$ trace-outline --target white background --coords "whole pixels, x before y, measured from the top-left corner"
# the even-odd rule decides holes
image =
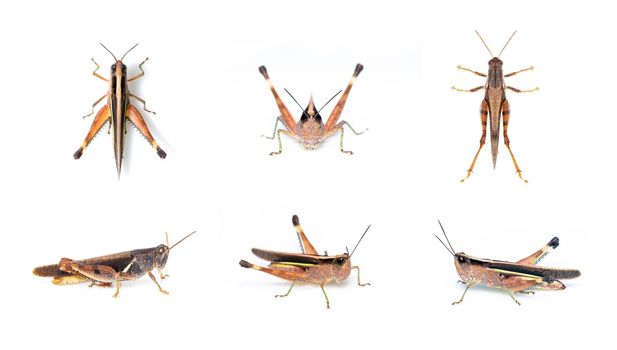
[[[608,346],[610,315],[614,315],[615,183],[615,11],[599,2],[547,4],[540,2],[425,2],[239,1],[193,4],[177,0],[160,6],[147,1],[65,2],[21,1],[1,5],[0,148],[3,152],[0,194],[3,280],[0,292],[2,342],[12,347],[93,348],[333,348],[338,346],[368,348],[500,348]],[[129,129],[122,178],[117,181],[110,136],[102,132],[77,162],[72,157],[93,120],[80,118],[108,86],[91,76],[93,56],[105,75],[113,60],[97,42],[101,41],[118,56],[137,42],[141,44],[124,59],[132,74],[147,55],[146,76],[130,85],[133,92],[146,99],[156,116],[143,114],[168,158],[162,161],[133,128]],[[520,307],[503,292],[479,287],[470,291],[462,305],[450,306],[463,292],[450,257],[432,235],[439,233],[438,218],[443,222],[455,248],[480,257],[515,261],[537,250],[557,234],[562,245],[541,264],[581,269],[582,278],[566,282],[567,290],[519,297]],[[267,156],[278,144],[258,136],[271,132],[278,110],[257,67],[265,63],[277,89],[288,88],[303,105],[313,93],[318,106],[347,84],[357,61],[366,65],[351,93],[342,117],[358,129],[371,129],[359,137],[346,132],[345,145],[356,153],[351,157],[338,152],[338,137],[326,141],[318,151],[304,151],[294,140],[284,139],[282,156]],[[162,296],[148,278],[123,284],[119,299],[112,298],[113,288],[59,287],[31,274],[31,268],[67,257],[78,259],[163,243],[167,231],[172,242],[193,230],[199,232],[172,251],[162,286],[172,293]],[[240,258],[263,264],[249,252],[252,247],[291,251],[299,249],[290,216],[297,214],[316,249],[336,254],[353,245],[368,224],[374,225],[352,259],[372,287],[357,288],[354,277],[339,286],[327,286],[332,308],[327,310],[318,286],[297,286],[288,298],[276,300],[273,295],[285,292],[289,284],[262,273],[239,268]],[[519,31],[501,57],[507,72],[534,65],[537,70],[507,79],[508,84],[522,89],[540,86],[538,94],[507,94],[511,105],[510,140],[528,185],[518,179],[502,143],[496,170],[492,169],[489,146],[480,155],[476,170],[467,183],[460,184],[480,138],[479,107],[483,92],[464,94],[451,92],[450,85],[468,88],[484,84],[482,78],[455,69],[459,64],[485,72],[490,56],[473,31],[477,29],[496,54],[515,29]],[[288,108],[297,116],[300,109],[285,95]]]

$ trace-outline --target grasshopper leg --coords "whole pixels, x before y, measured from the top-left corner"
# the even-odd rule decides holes
[[[518,293],[528,295],[534,295],[535,293],[534,291],[524,290],[520,291],[515,292]]]
[[[95,62],[94,58],[91,58],[91,59],[96,66],[96,67],[92,74],[96,77],[104,81],[108,82],[110,81],[106,78],[98,74],[97,71],[98,71],[100,67],[96,61]]]
[[[510,77],[526,71],[533,71],[535,68],[532,66],[529,67],[515,72],[514,72],[504,75],[504,77]]]
[[[486,137],[486,129],[488,117],[488,104],[486,100],[482,100],[481,109],[481,118],[482,134],[479,147],[467,172],[467,176],[459,182],[464,182],[468,178],[469,178],[472,172],[476,162],[479,154],[485,143]]]
[[[512,299],[513,300],[520,306],[521,304],[515,297],[513,292],[508,289],[506,289]]]
[[[532,89],[524,90],[519,89],[509,86],[507,86],[507,90],[508,89],[514,92],[519,93],[527,93],[539,91],[539,87],[536,87]]]
[[[487,77],[487,75],[483,73],[472,70],[464,67],[458,64],[457,69],[465,71],[470,72],[479,76],[483,77]]]
[[[472,278],[470,278],[466,283],[467,286],[466,287],[460,299],[460,300],[453,302],[452,305],[460,304],[463,300],[468,290],[476,284],[476,281]]]
[[[357,277],[358,285],[363,287],[364,286],[369,286],[372,284],[368,283],[361,283],[360,276],[360,270],[359,266],[352,266],[352,270],[357,270]]]
[[[462,89],[455,87],[457,86],[452,86],[451,89],[458,92],[463,92],[472,93],[478,91],[485,88],[483,87],[485,86],[480,86],[470,89]]]
[[[91,113],[88,114],[82,117],[82,119],[84,119],[94,114],[94,107],[102,100],[108,95],[106,94],[105,94],[95,101],[92,105]]]
[[[162,280],[168,277],[171,277],[167,274],[164,274],[160,268],[157,268],[159,275],[161,279]]]
[[[160,147],[150,132],[141,114],[133,105],[129,104],[127,114],[128,119],[139,131],[148,141],[151,145],[157,152],[160,158],[166,158],[166,154]]]
[[[295,284],[295,282],[292,282],[292,283],[288,290],[285,294],[277,295],[275,295],[275,298],[283,297],[287,297],[290,293]]]
[[[278,130],[277,131],[277,136],[279,148],[278,151],[272,152],[270,154],[271,156],[281,154],[282,152],[282,147],[281,134],[284,134],[288,136],[292,137],[292,135],[288,130],[280,129]]]
[[[147,56],[146,59],[139,65],[140,73],[139,73],[133,77],[128,79],[127,81],[130,82],[138,79],[145,75],[145,73],[142,67],[148,60]]]
[[[101,282],[93,280],[91,280],[91,282],[89,286],[88,287],[98,286],[99,287],[111,287],[112,285],[112,283],[110,282]]]
[[[277,117],[275,123],[275,124],[272,135],[271,137],[262,134],[261,137],[264,137],[268,139],[272,140],[275,138],[277,130],[278,124],[279,122],[283,123],[282,122],[280,118],[282,117],[278,116]]]
[[[107,104],[101,108],[94,119],[90,129],[87,135],[79,149],[73,155],[74,159],[79,159],[82,155],[83,151],[85,150],[92,140],[103,126],[109,120],[111,115],[110,110]]]
[[[169,294],[169,292],[163,289],[162,288],[156,279],[154,275],[150,270],[148,273],[149,276],[152,280],[157,286],[160,292],[164,294]]]
[[[338,131],[340,130],[341,134],[340,141],[340,151],[347,154],[352,155],[353,153],[352,151],[348,151],[344,150],[343,144],[344,132],[344,128],[345,124],[355,135],[360,135],[367,131],[369,129],[368,128],[360,132],[358,132],[347,122],[343,120],[336,125],[335,126],[332,131],[325,135],[326,138],[332,135]]]
[[[327,309],[330,309],[330,306],[329,299],[324,288],[324,284],[321,284],[320,286],[326,300]]]
[[[503,125],[504,142],[510,154],[515,167],[517,173],[520,179],[522,179],[526,184],[529,181],[522,177],[522,171],[521,171],[510,147],[510,141],[507,132],[508,132],[509,118],[510,113],[509,106],[509,102],[505,99],[502,105]]]
[[[156,115],[156,112],[151,110],[147,109],[146,105],[146,101],[143,99],[131,93],[130,92],[130,96],[141,102],[143,104],[143,108],[146,112],[151,113],[155,115]]]

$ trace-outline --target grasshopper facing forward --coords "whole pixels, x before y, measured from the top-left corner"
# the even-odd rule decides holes
[[[468,290],[477,284],[481,284],[491,288],[498,288],[507,291],[513,300],[519,305],[521,304],[515,297],[513,293],[534,294],[530,289],[534,288],[546,290],[562,290],[566,288],[564,284],[557,279],[572,279],[580,276],[580,271],[573,269],[561,269],[536,266],[551,250],[557,248],[559,244],[559,240],[556,236],[548,242],[546,246],[517,262],[508,262],[496,260],[476,258],[462,252],[456,253],[440,223],[439,223],[448,244],[447,247],[440,238],[436,237],[454,258],[455,266],[461,282],[467,285],[459,301],[452,302],[453,306],[462,302]]]
[[[344,126],[347,125],[352,132],[357,135],[364,133],[367,129],[361,132],[356,132],[350,124],[345,121],[337,122],[342,112],[352,87],[357,77],[363,69],[363,64],[357,64],[352,77],[347,87],[324,125],[320,112],[328,103],[338,95],[341,91],[334,95],[321,109],[317,110],[312,97],[311,97],[307,108],[303,110],[299,123],[295,120],[276,91],[271,81],[265,66],[260,66],[259,71],[264,77],[268,83],[281,114],[276,120],[274,130],[272,136],[266,138],[273,139],[277,136],[279,148],[277,152],[271,152],[270,155],[276,155],[282,152],[281,134],[287,135],[301,142],[305,149],[313,149],[318,148],[322,141],[332,136],[340,131],[341,135],[340,140],[340,149],[342,153],[353,154],[353,152],[344,150],[343,146]],[[277,129],[279,122],[283,124],[286,129]],[[290,95],[298,105],[302,109],[298,102]]]
[[[113,131],[114,154],[118,177],[121,171],[127,120],[131,122],[148,141],[157,152],[160,158],[165,158],[166,154],[159,146],[150,132],[141,114],[130,102],[131,97],[139,101],[143,104],[145,111],[156,114],[146,108],[146,104],[144,100],[130,92],[128,87],[128,83],[141,77],[145,74],[142,68],[143,64],[149,59],[147,58],[139,65],[140,73],[130,78],[127,76],[127,67],[122,61],[128,52],[135,48],[137,44],[127,51],[119,61],[103,44],[101,44],[112,56],[116,62],[111,66],[111,73],[110,80],[98,74],[99,65],[92,59],[97,68],[93,72],[93,76],[110,83],[108,92],[93,103],[91,113],[85,116],[84,118],[94,114],[94,107],[107,96],[107,103],[98,111],[89,131],[85,139],[77,151],[73,155],[76,160],[81,157],[84,150],[104,125],[110,122],[110,130]]]
[[[362,239],[370,227],[370,224],[359,240],[351,254],[348,252],[334,256],[320,255],[309,241],[300,225],[298,216],[294,215],[292,221],[298,236],[302,250],[302,254],[296,253],[289,253],[265,250],[253,248],[252,251],[255,255],[265,260],[271,261],[269,267],[263,267],[252,264],[244,260],[240,260],[240,266],[265,272],[272,275],[293,282],[285,295],[277,295],[274,297],[285,297],[289,295],[296,282],[319,284],[326,300],[326,307],[330,308],[329,300],[324,288],[327,283],[333,282],[340,283],[348,278],[353,269],[358,270],[358,285],[363,286],[370,285],[370,283],[360,283],[360,270],[358,266],[352,266],[350,259]]]
[[[170,294],[162,288],[151,271],[157,269],[162,280],[168,276],[163,274],[162,270],[166,265],[170,250],[196,232],[192,232],[171,246],[162,244],[151,248],[139,249],[82,260],[74,260],[63,257],[58,264],[37,267],[32,271],[35,275],[43,277],[53,277],[52,282],[57,285],[63,285],[90,282],[90,286],[112,287],[112,282],[116,282],[116,290],[113,296],[118,297],[121,281],[135,280],[147,274],[157,286],[160,292],[164,294]]]
[[[485,95],[481,105],[481,112],[482,134],[480,141],[480,145],[475,155],[465,178],[460,181],[462,182],[469,178],[472,172],[479,154],[485,143],[486,135],[487,118],[490,113],[490,124],[491,150],[494,169],[495,168],[497,159],[500,127],[501,118],[503,117],[503,126],[504,142],[510,154],[519,178],[527,182],[522,176],[522,172],[519,167],[510,147],[510,141],[508,135],[508,129],[510,113],[509,103],[505,94],[506,88],[517,93],[521,93],[537,91],[537,87],[530,90],[522,90],[505,85],[504,77],[510,77],[522,72],[534,70],[534,66],[504,75],[502,69],[503,63],[499,58],[502,53],[516,32],[514,32],[508,41],[504,46],[498,56],[494,56],[478,32],[475,31],[493,58],[488,62],[489,66],[488,75],[458,65],[458,69],[470,72],[482,77],[488,78],[485,85],[476,87],[468,90],[460,89],[453,86],[451,89],[462,92],[474,92],[484,89]]]

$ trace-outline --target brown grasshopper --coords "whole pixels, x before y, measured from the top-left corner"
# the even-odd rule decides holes
[[[253,254],[263,259],[271,262],[268,267],[263,267],[255,265],[244,260],[239,261],[240,267],[255,269],[292,282],[292,283],[286,294],[280,295],[275,295],[275,297],[285,297],[289,295],[296,282],[319,284],[326,300],[326,307],[330,308],[329,300],[324,288],[327,283],[333,282],[340,283],[345,280],[350,276],[351,270],[357,270],[358,274],[358,285],[363,286],[370,285],[370,283],[360,283],[360,266],[352,266],[350,260],[357,247],[370,227],[370,224],[359,240],[351,254],[348,252],[328,257],[327,252],[323,255],[319,255],[317,251],[309,241],[300,225],[298,215],[293,215],[292,221],[300,242],[302,253],[291,253],[271,251],[255,248],[252,249]]]
[[[271,152],[270,155],[276,155],[282,152],[281,134],[284,134],[301,142],[305,149],[314,149],[318,148],[321,142],[340,131],[340,151],[350,155],[354,152],[344,150],[343,145],[344,128],[345,124],[356,135],[362,134],[369,129],[357,133],[352,126],[344,120],[337,123],[344,107],[351,89],[357,77],[363,69],[363,65],[358,63],[351,79],[347,87],[324,125],[320,113],[323,108],[342,91],[340,91],[336,94],[320,109],[316,110],[312,95],[309,101],[307,108],[303,110],[299,123],[298,124],[276,91],[270,79],[265,66],[260,66],[259,71],[264,77],[268,83],[281,114],[276,120],[273,133],[271,137],[263,135],[261,136],[272,140],[277,136],[279,148],[277,152]],[[295,98],[285,89],[285,90],[302,110],[302,108]],[[286,129],[277,129],[279,121]]]
[[[533,66],[514,72],[504,75],[502,69],[503,63],[499,58],[501,54],[509,43],[512,38],[516,33],[516,30],[496,57],[492,53],[478,32],[476,33],[493,58],[488,62],[489,66],[488,75],[461,66],[457,66],[458,69],[470,72],[482,77],[488,78],[485,85],[476,87],[468,90],[456,88],[452,85],[453,90],[461,92],[475,92],[485,88],[485,95],[481,105],[481,114],[482,134],[479,148],[475,155],[465,178],[460,181],[462,182],[469,178],[472,172],[479,154],[485,143],[486,135],[487,117],[490,113],[490,124],[491,150],[494,169],[496,166],[498,147],[500,123],[501,118],[503,117],[503,126],[504,142],[512,158],[518,176],[527,183],[528,181],[522,177],[521,171],[514,156],[510,147],[510,141],[507,133],[510,115],[510,109],[508,101],[505,94],[506,89],[519,93],[538,91],[538,87],[528,90],[522,90],[509,86],[505,84],[504,78],[513,76],[522,72],[535,70]]]
[[[157,114],[147,109],[145,100],[131,93],[128,87],[128,83],[142,77],[145,73],[142,67],[148,59],[147,57],[139,66],[140,73],[128,79],[126,66],[122,61],[126,55],[138,45],[137,43],[125,53],[119,61],[113,53],[100,43],[112,56],[116,62],[111,67],[111,73],[110,80],[96,73],[100,67],[93,58],[92,60],[97,67],[93,72],[94,76],[109,83],[109,91],[93,103],[91,113],[83,117],[85,118],[95,113],[93,108],[107,96],[107,103],[97,112],[90,129],[85,139],[80,147],[73,155],[74,159],[80,159],[84,150],[105,124],[110,121],[109,130],[113,130],[114,155],[118,176],[120,176],[124,147],[127,120],[131,122],[156,150],[160,158],[166,158],[166,153],[162,150],[154,139],[147,126],[141,114],[130,102],[131,97],[139,101],[143,104],[144,110],[150,113]]]
[[[454,258],[455,267],[461,279],[459,282],[467,285],[460,299],[451,305],[460,304],[470,288],[478,284],[484,285],[490,288],[498,288],[507,291],[512,299],[519,305],[521,305],[513,293],[534,294],[530,289],[535,288],[546,290],[562,290],[567,287],[559,279],[572,279],[580,276],[580,271],[573,269],[561,269],[536,266],[550,251],[558,247],[559,243],[558,237],[552,238],[544,247],[530,255],[516,262],[509,262],[496,260],[476,258],[462,252],[456,253],[451,244],[440,221],[439,224],[447,242],[448,246],[436,235],[435,236]]]
[[[162,270],[166,265],[170,250],[197,231],[194,231],[170,247],[169,242],[150,248],[138,249],[92,258],[80,260],[74,260],[63,257],[58,264],[37,267],[32,271],[35,275],[43,277],[53,277],[52,282],[57,285],[63,285],[90,282],[90,286],[112,287],[112,282],[116,283],[115,299],[118,295],[120,288],[120,281],[136,280],[147,274],[157,286],[160,292],[164,294],[170,294],[162,288],[151,271],[158,270],[161,280],[169,276],[163,274]]]

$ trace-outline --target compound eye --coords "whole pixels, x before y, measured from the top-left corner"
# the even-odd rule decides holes
[[[343,265],[345,263],[345,259],[343,258],[338,258],[340,259],[336,259],[338,260],[336,261],[338,265]]]
[[[163,254],[165,252],[165,248],[164,247],[160,247],[158,250],[159,255],[160,254]]]
[[[114,70],[116,69],[116,65],[115,64],[111,66],[111,69]]]
[[[461,263],[465,262],[465,259],[461,256],[459,256],[458,259],[459,262]]]

